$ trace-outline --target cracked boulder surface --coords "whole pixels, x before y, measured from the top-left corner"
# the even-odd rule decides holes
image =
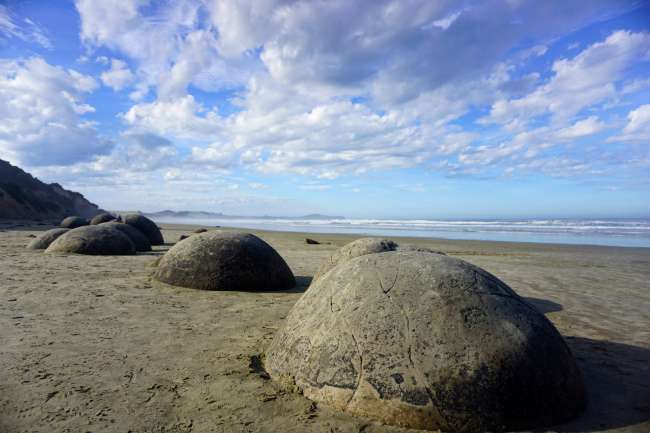
[[[148,238],[151,245],[160,245],[164,244],[164,239],[162,234],[155,222],[143,215],[137,214],[128,214],[124,216],[124,223],[134,227],[139,230]]]
[[[39,250],[48,248],[50,244],[56,240],[60,236],[69,231],[69,228],[53,228],[55,229],[48,230],[44,232],[36,238],[29,243],[27,247],[29,249]]]
[[[113,227],[102,224],[86,226],[70,230],[60,236],[53,242],[49,246],[45,251],[47,253],[71,253],[89,255],[130,255],[135,254],[136,250],[134,245],[127,235]]]
[[[265,368],[275,380],[296,386],[310,399],[353,414],[404,427],[457,432],[474,432],[531,429],[560,423],[577,415],[585,407],[585,393],[580,373],[571,352],[552,323],[504,283],[489,273],[460,259],[419,251],[395,251],[361,256],[340,264],[310,286],[291,311],[283,328],[278,332],[266,353]]]
[[[155,278],[164,283],[183,287],[207,290],[223,290],[270,291],[290,289],[295,286],[296,282],[293,274],[283,258],[268,244],[258,237],[248,233],[234,232],[211,231],[204,233],[196,234],[174,245],[162,258],[155,273]]]

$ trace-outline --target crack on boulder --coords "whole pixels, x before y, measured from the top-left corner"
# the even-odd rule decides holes
[[[391,286],[386,290],[383,286],[380,277],[378,281],[383,292],[391,303],[400,310],[405,322],[405,334],[408,344],[407,354],[410,365],[413,372],[418,378],[418,384],[416,385],[423,387],[427,395],[433,409],[439,418],[438,420],[444,430],[448,429],[448,422],[442,415],[435,402],[433,393],[426,382],[426,378],[422,371],[416,366],[413,357],[413,346],[412,335],[409,316],[404,308],[392,299],[390,292],[395,286],[399,277],[399,273],[401,268],[401,261],[398,261],[397,270],[395,274],[395,278]]]

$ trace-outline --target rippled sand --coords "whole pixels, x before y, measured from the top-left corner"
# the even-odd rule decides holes
[[[279,250],[297,277],[300,286],[285,293],[206,292],[160,285],[151,281],[152,264],[170,245],[158,247],[151,253],[128,257],[100,257],[65,255],[47,255],[25,249],[31,235],[49,226],[21,226],[0,223],[0,432],[395,432],[408,430],[383,426],[317,406],[299,395],[281,389],[259,372],[255,361],[328,253],[358,236],[326,235],[253,231]],[[577,358],[588,388],[589,408],[578,420],[550,429],[556,431],[607,431],[650,432],[650,249],[411,239],[393,239],[438,249],[485,268],[506,282],[550,318],[566,339]],[[164,236],[170,244],[197,227],[164,225]],[[305,236],[324,242],[320,245],[306,245]]]

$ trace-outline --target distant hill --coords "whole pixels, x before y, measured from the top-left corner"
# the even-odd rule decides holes
[[[331,216],[319,214],[312,214],[294,217],[280,216],[270,216],[266,215],[260,216],[244,216],[228,215],[218,212],[194,211],[181,211],[163,210],[163,211],[152,213],[146,213],[145,215],[154,219],[159,218],[199,219],[248,219],[252,218],[259,219],[291,219],[300,220],[305,219],[316,220],[320,219],[324,220],[335,219],[346,219],[342,216]]]
[[[57,219],[72,215],[76,215],[84,217],[91,217],[101,212],[98,206],[86,200],[82,194],[67,190],[57,183],[47,184],[5,161],[0,159],[0,218],[9,219]]]

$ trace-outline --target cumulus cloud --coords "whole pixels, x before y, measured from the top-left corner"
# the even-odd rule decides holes
[[[197,103],[192,95],[187,95],[173,100],[136,104],[121,116],[132,129],[148,131],[179,138],[200,138],[211,137],[218,134],[222,123],[220,117],[216,111],[208,109]]]
[[[83,115],[94,111],[94,107],[84,102],[85,95],[93,91],[98,85],[93,78],[73,70],[68,70],[50,65],[39,56],[25,60],[0,61],[0,151],[15,161],[29,165],[67,165],[82,161],[87,161],[98,155],[105,154],[111,150],[112,143],[100,137],[92,122],[83,119]]]
[[[650,140],[650,105],[646,104],[640,106],[635,109],[630,111],[627,116],[628,121],[626,125],[622,130],[622,134],[612,137],[610,141],[633,141]]]
[[[124,61],[117,59],[111,59],[111,66],[109,70],[102,73],[100,77],[104,85],[112,88],[116,92],[121,90],[130,84],[131,84],[134,78],[133,74]]]
[[[216,0],[152,3],[145,0],[103,1],[75,0],[81,19],[81,38],[89,49],[103,47],[128,60],[134,71],[115,58],[100,79],[117,91],[133,85],[133,105],[121,114],[126,136],[159,137],[184,151],[149,167],[165,167],[170,179],[178,177],[179,166],[208,166],[217,170],[251,167],[264,173],[294,173],[326,179],[398,168],[421,166],[451,174],[511,173],[537,169],[549,173],[591,173],[578,154],[570,155],[573,144],[612,129],[607,107],[646,86],[643,76],[627,83],[627,75],[634,66],[648,59],[650,37],[647,33],[620,30],[553,60],[555,39],[602,17],[604,12],[617,13],[636,3],[537,1],[433,2],[419,0],[356,2],[336,0],[326,2],[279,0]],[[229,91],[230,98],[219,97],[216,104],[202,92]]]
[[[595,116],[591,116],[576,122],[572,125],[562,129],[557,133],[557,138],[570,139],[577,138],[595,134],[603,130],[606,126]]]
[[[556,60],[552,65],[553,76],[547,83],[540,86],[526,96],[516,99],[500,99],[493,104],[489,115],[484,119],[485,123],[494,123],[505,124],[514,129],[522,129],[539,116],[551,114],[556,121],[563,121],[577,114],[582,110],[616,95],[615,84],[623,78],[623,73],[640,58],[647,55],[650,49],[650,34],[625,31],[617,31],[608,36],[604,41],[595,43],[581,52],[573,58]]]

